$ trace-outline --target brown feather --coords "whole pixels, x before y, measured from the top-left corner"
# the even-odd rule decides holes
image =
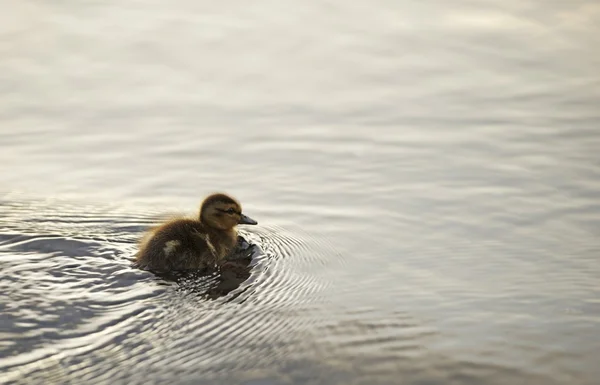
[[[214,266],[221,263],[233,250],[237,242],[237,232],[235,228],[241,216],[241,205],[234,199],[224,194],[213,194],[205,199],[201,206],[200,214],[198,219],[184,218],[173,219],[149,231],[141,240],[139,252],[136,256],[136,263],[139,267],[155,271],[195,270]],[[226,212],[233,207],[234,212]]]

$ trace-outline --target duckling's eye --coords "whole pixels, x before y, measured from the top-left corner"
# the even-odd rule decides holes
[[[234,208],[229,208],[226,212],[230,214],[232,214],[236,212]]]

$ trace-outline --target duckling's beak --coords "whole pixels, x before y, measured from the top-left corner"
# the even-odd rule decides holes
[[[241,214],[240,219],[238,223],[239,224],[253,225],[257,225],[258,223],[258,222],[251,218],[243,214]]]

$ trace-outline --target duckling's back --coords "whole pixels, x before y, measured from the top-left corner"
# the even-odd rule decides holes
[[[146,268],[150,270],[163,271],[200,269],[215,261],[206,237],[205,230],[200,221],[191,219],[178,219],[167,223],[155,229],[147,239],[143,241],[139,252],[136,257],[136,262],[139,267]]]

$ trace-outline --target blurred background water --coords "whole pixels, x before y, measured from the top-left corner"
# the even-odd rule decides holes
[[[71,1],[7,0],[0,15],[0,378],[6,383],[223,384],[597,384],[600,377],[600,241],[600,127],[600,5],[595,1],[312,1]],[[177,285],[129,266],[142,232],[167,212],[195,213],[203,196],[218,189],[234,194],[261,226],[243,233],[264,250],[236,295],[208,301]]]

